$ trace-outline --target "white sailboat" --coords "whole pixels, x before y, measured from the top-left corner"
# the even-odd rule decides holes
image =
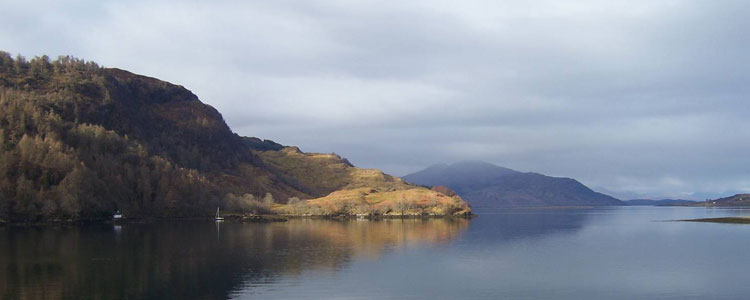
[[[215,219],[215,221],[223,221],[224,219],[225,218],[220,216],[220,211],[218,206],[217,208]]]

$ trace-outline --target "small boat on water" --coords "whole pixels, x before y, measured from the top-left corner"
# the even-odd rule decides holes
[[[112,217],[114,221],[115,220],[119,220],[123,219],[123,215],[119,210],[115,212]]]
[[[220,216],[220,211],[218,206],[217,208],[215,219],[215,221],[223,221],[224,219],[225,218]]]

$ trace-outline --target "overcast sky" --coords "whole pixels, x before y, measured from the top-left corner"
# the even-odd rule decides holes
[[[750,1],[662,1],[652,0],[600,1],[333,1],[58,1],[4,0],[0,12],[0,49],[29,57],[46,54],[52,57],[68,54],[183,85],[220,111],[232,129],[242,135],[261,137],[314,152],[337,152],[359,166],[380,168],[395,175],[404,175],[436,163],[448,163],[463,160],[483,160],[514,169],[575,178],[595,189],[621,197],[683,197],[701,199],[750,190]]]

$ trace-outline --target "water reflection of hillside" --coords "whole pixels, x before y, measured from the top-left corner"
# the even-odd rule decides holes
[[[467,233],[467,238],[480,243],[503,243],[521,239],[531,239],[564,234],[572,234],[583,228],[588,223],[591,216],[596,214],[590,209],[551,209],[508,209],[485,211],[480,217],[473,221],[476,226],[472,226],[472,230]]]
[[[434,246],[451,242],[469,227],[469,220],[429,220],[349,221],[345,222],[304,220],[295,220],[285,223],[263,224],[246,224],[226,223],[219,225],[199,222],[183,223],[130,224],[119,227],[101,225],[97,226],[52,228],[0,228],[0,299],[106,299],[119,298],[142,299],[224,299],[233,289],[257,282],[267,282],[281,276],[293,276],[305,270],[316,269],[338,270],[354,259],[376,259],[389,250],[420,245]]]

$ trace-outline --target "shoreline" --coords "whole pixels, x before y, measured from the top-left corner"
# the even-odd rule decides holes
[[[704,218],[692,219],[674,220],[680,222],[692,222],[713,223],[736,224],[750,224],[750,217],[719,217],[715,218]]]
[[[403,219],[471,219],[479,216],[475,214],[463,215],[368,215],[364,216],[350,215],[331,216],[321,215],[292,215],[278,214],[246,215],[226,214],[221,222],[265,223],[280,222],[286,222],[292,219],[309,219],[338,221],[361,220],[366,220],[375,221],[380,220]],[[112,219],[106,219],[72,220],[74,219],[27,222],[14,222],[0,221],[0,228],[5,227],[36,227],[59,226],[74,226],[87,225],[110,224],[116,225],[121,224],[138,224],[164,222],[184,222],[207,221],[217,221],[212,217],[187,217],[167,218],[139,217],[137,218],[128,218],[116,220]]]

